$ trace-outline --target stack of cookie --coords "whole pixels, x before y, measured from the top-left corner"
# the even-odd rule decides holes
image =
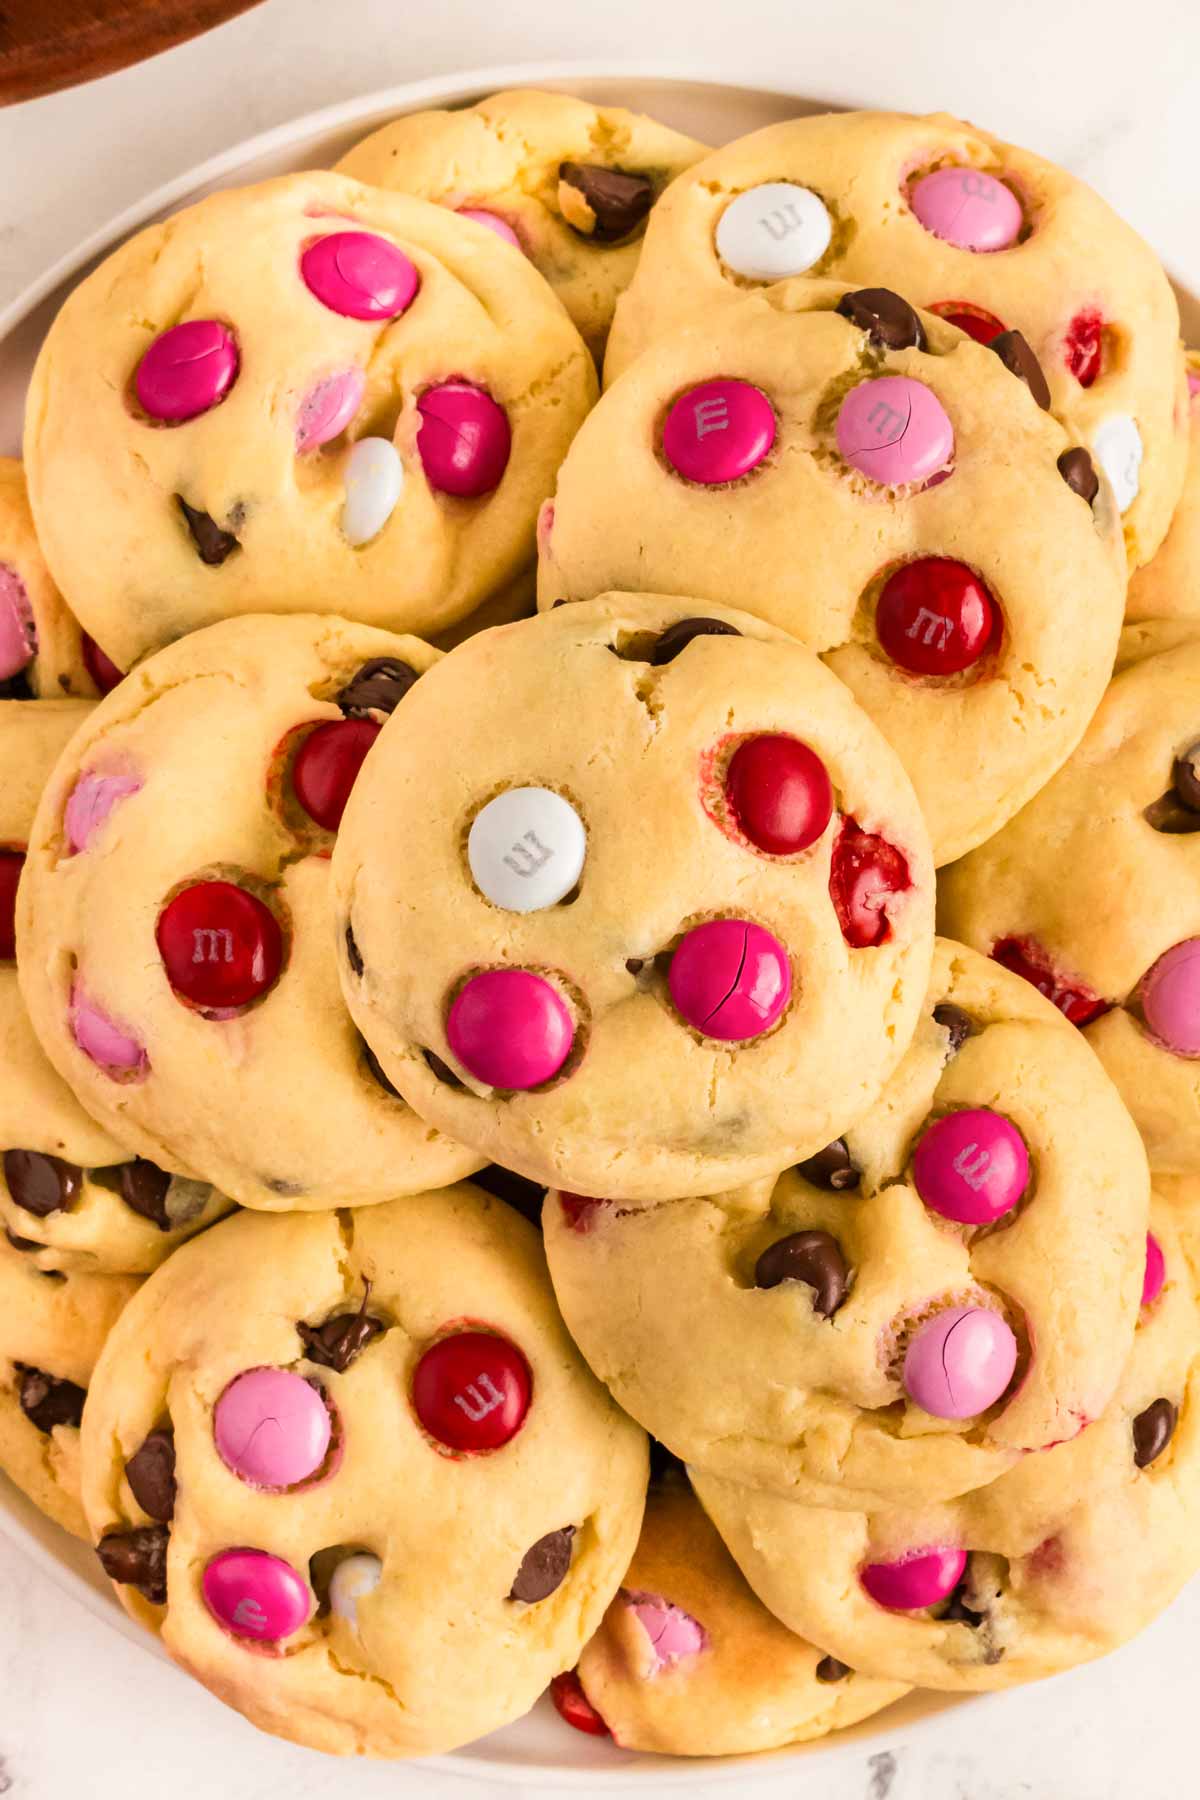
[[[0,1465],[53,1519],[91,1540],[123,1603],[189,1672],[268,1731],[331,1752],[400,1757],[450,1749],[521,1716],[548,1686],[567,1722],[635,1749],[708,1756],[788,1745],[864,1719],[914,1687],[973,1692],[1053,1674],[1126,1641],[1200,1568],[1200,874],[1185,840],[1200,829],[1200,481],[1174,297],[1151,251],[1065,172],[945,116],[829,115],[777,125],[714,152],[649,118],[525,91],[392,123],[321,171],[212,195],[121,245],[67,300],[41,351],[28,400],[25,460],[0,479],[0,1001],[8,1075],[0,1101]]]

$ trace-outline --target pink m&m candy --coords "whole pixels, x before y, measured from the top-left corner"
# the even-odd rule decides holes
[[[954,451],[953,427],[939,399],[926,384],[908,376],[887,376],[863,381],[849,391],[841,405],[836,424],[836,445],[847,463],[874,482],[888,487],[926,482],[949,467]]]
[[[491,1453],[510,1441],[521,1428],[530,1407],[532,1392],[532,1374],[523,1353],[510,1340],[489,1332],[470,1329],[441,1339],[422,1355],[414,1372],[412,1390],[413,1410],[430,1437],[458,1452]]]
[[[964,1224],[987,1224],[1000,1217],[1018,1203],[1029,1182],[1029,1157],[1023,1138],[1007,1118],[987,1108],[968,1108],[947,1115],[933,1124],[922,1136],[914,1157],[914,1182],[924,1203],[942,1216]]]
[[[473,384],[461,380],[446,382],[426,390],[417,403],[421,421],[416,444],[429,485],[439,491],[466,498],[475,498],[496,488],[507,466],[511,448],[511,433],[506,413],[491,396]]]
[[[1140,988],[1142,1009],[1148,1029],[1166,1048],[1181,1056],[1200,1056],[1200,938],[1191,938],[1178,943],[1160,958],[1143,978]]]
[[[910,207],[921,224],[933,235],[961,249],[979,253],[995,252],[1010,247],[1020,235],[1023,221],[1022,207],[1010,188],[994,176],[972,168],[957,166],[938,169],[915,182],[909,196]]]
[[[498,237],[518,250],[524,252],[520,240],[513,228],[507,221],[495,213],[481,208],[463,207],[455,209],[459,216],[470,220],[486,228]]]
[[[69,1026],[77,1047],[97,1065],[116,1078],[144,1078],[149,1072],[149,1061],[145,1048],[133,1034],[91,1001],[77,982],[72,991],[69,1006]]]
[[[786,950],[772,934],[751,921],[719,918],[696,927],[684,936],[672,958],[668,980],[672,1000],[684,1020],[706,1036],[728,1042],[749,1040],[764,1033],[783,1013],[791,994],[791,973]]]
[[[307,287],[322,304],[339,315],[366,321],[386,321],[403,313],[415,298],[421,284],[417,268],[399,247],[377,234],[359,231],[343,231],[324,236],[309,245],[301,257],[301,275]]]
[[[88,673],[100,693],[104,695],[113,690],[124,677],[124,672],[119,669],[88,633],[81,633],[83,660]]]
[[[1158,1297],[1162,1290],[1165,1279],[1165,1259],[1160,1243],[1153,1233],[1146,1233],[1146,1253],[1143,1286],[1140,1303],[1143,1308],[1151,1305]]]
[[[682,1609],[660,1596],[622,1591],[622,1599],[646,1634],[654,1655],[652,1674],[700,1652],[707,1646],[707,1635],[698,1621]]]
[[[574,1026],[567,1005],[553,985],[542,977],[521,969],[491,969],[469,978],[455,998],[447,1018],[447,1039],[454,1056],[477,1080],[501,1090],[521,1091],[536,1087],[556,1076],[567,1059],[574,1040]]]
[[[279,1368],[261,1367],[241,1373],[225,1388],[214,1408],[214,1437],[220,1458],[247,1485],[277,1491],[287,1490],[309,1479],[323,1466],[333,1434],[329,1408],[322,1394],[298,1374]]]
[[[860,1581],[867,1593],[879,1605],[894,1610],[916,1610],[936,1604],[953,1592],[966,1568],[967,1554],[959,1548],[945,1547],[915,1550],[896,1560],[868,1564],[860,1571]]]
[[[202,1579],[202,1590],[207,1607],[217,1621],[233,1635],[258,1642],[276,1643],[291,1635],[306,1623],[313,1609],[313,1597],[307,1582],[287,1561],[263,1551],[237,1547],[217,1554],[206,1565]]]
[[[0,563],[0,680],[7,680],[25,668],[36,653],[37,643],[32,607],[27,591],[16,570],[9,565]]]
[[[1186,376],[1189,399],[1194,402],[1200,393],[1200,374],[1190,368]]]
[[[361,406],[366,387],[366,376],[363,369],[355,367],[322,378],[308,391],[301,403],[296,416],[295,438],[297,451],[301,453],[317,448],[338,436],[349,425]]]
[[[139,777],[131,775],[104,775],[90,772],[80,775],[64,808],[64,831],[71,850],[76,853],[89,848],[117,804],[140,791],[143,784]]]
[[[904,1362],[903,1379],[906,1392],[922,1410],[937,1417],[957,1419],[974,1417],[995,1403],[1009,1385],[1016,1365],[1017,1346],[1013,1331],[999,1314],[987,1308],[958,1307],[940,1312],[917,1332],[910,1343]]]
[[[206,412],[224,399],[235,381],[239,365],[238,351],[232,332],[218,320],[191,320],[164,331],[152,342],[139,363],[134,383],[139,404],[147,415],[162,422],[180,423]]]
[[[672,406],[664,423],[662,448],[669,465],[684,479],[705,485],[718,485],[740,479],[763,461],[775,443],[777,428],[775,413],[765,394],[752,384],[734,379],[714,379],[690,388]]]

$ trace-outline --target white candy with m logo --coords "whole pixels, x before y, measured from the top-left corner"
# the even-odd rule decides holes
[[[586,831],[577,810],[559,794],[547,788],[533,786],[508,789],[487,803],[474,818],[468,836],[468,859],[475,884],[485,897],[504,910],[522,913],[538,911],[561,902],[580,881],[586,850]]]
[[[790,182],[769,182],[748,189],[731,201],[719,219],[715,234],[716,251],[727,268],[746,278],[771,282],[806,272],[822,259],[832,239],[832,224],[828,210],[819,196],[807,188]]]

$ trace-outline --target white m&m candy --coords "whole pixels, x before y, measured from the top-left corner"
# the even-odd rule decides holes
[[[573,889],[581,876],[586,850],[586,831],[576,809],[556,792],[542,787],[520,787],[507,790],[482,807],[470,827],[467,849],[472,877],[481,893],[499,907],[522,914],[555,905]]]
[[[1102,421],[1094,436],[1093,450],[1112,487],[1118,508],[1123,514],[1136,498],[1140,485],[1140,469],[1144,452],[1141,436],[1134,419],[1127,414],[1114,413]]]
[[[366,544],[382,530],[398,502],[403,482],[403,466],[398,452],[389,440],[378,437],[364,437],[354,444],[347,457],[345,479],[345,497],[341,522],[343,534],[349,543],[356,547]]]
[[[801,274],[818,262],[829,246],[833,226],[823,201],[808,188],[785,182],[771,182],[744,191],[727,206],[716,227],[715,242],[720,260],[735,273],[755,280],[772,281]]]
[[[382,1565],[379,1559],[370,1553],[361,1552],[350,1556],[338,1564],[330,1581],[329,1598],[331,1610],[357,1628],[357,1608],[359,1600],[378,1588],[382,1572]]]

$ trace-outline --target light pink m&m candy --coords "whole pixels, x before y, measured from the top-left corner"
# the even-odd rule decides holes
[[[1200,394],[1200,374],[1193,370],[1189,369],[1186,377],[1189,400],[1194,402]]]
[[[524,1091],[552,1079],[568,1058],[574,1038],[574,1027],[567,1004],[549,981],[529,971],[517,969],[490,969],[470,978],[456,996],[447,1018],[447,1039],[454,1057],[479,1081],[501,1090]]]
[[[781,1016],[792,992],[790,966],[785,949],[773,935],[754,922],[720,918],[703,924],[686,933],[672,957],[668,980],[672,1000],[684,1020],[706,1036],[728,1042],[749,1040],[762,1034]]]
[[[1023,1138],[1007,1118],[989,1108],[970,1108],[949,1114],[934,1123],[922,1136],[914,1157],[914,1182],[924,1203],[942,1216],[964,1224],[990,1224],[1017,1204],[1029,1183],[1029,1157]]]
[[[219,1623],[233,1635],[259,1642],[280,1642],[305,1624],[312,1613],[313,1597],[308,1584],[287,1561],[260,1550],[238,1547],[215,1555],[205,1567],[201,1585],[206,1605]]]
[[[495,213],[481,208],[462,207],[455,209],[459,216],[470,220],[484,227],[501,239],[523,253],[523,247],[515,231],[507,221]]]
[[[414,300],[421,284],[417,268],[399,247],[377,234],[359,231],[341,231],[316,239],[302,254],[300,266],[302,278],[314,297],[336,314],[365,321],[385,321],[401,315]]]
[[[1142,1307],[1150,1306],[1158,1297],[1162,1290],[1165,1280],[1165,1259],[1160,1243],[1153,1233],[1146,1233],[1146,1253],[1143,1286],[1140,1303]]]
[[[663,453],[671,466],[682,478],[704,485],[718,485],[741,478],[763,461],[775,442],[777,428],[774,410],[765,394],[752,384],[734,379],[714,379],[691,388],[676,400],[668,413],[663,430]]]
[[[354,367],[320,379],[306,394],[297,412],[295,432],[296,450],[302,453],[319,447],[339,435],[349,424],[361,406],[366,387],[366,374],[360,367]]]
[[[966,1553],[959,1548],[944,1547],[912,1551],[897,1560],[867,1564],[861,1571],[860,1580],[868,1595],[880,1605],[893,1610],[916,1610],[936,1604],[953,1592],[966,1568]]]
[[[651,1674],[701,1652],[707,1645],[707,1635],[698,1621],[681,1608],[657,1595],[622,1591],[622,1598],[648,1638],[654,1658]]]
[[[209,410],[225,398],[237,376],[239,364],[237,345],[229,328],[217,320],[190,320],[164,331],[152,342],[139,363],[134,383],[139,404],[148,416],[164,422],[181,423]]]
[[[973,1417],[991,1407],[1010,1384],[1016,1365],[1016,1338],[1005,1320],[997,1312],[981,1307],[957,1307],[940,1312],[914,1335],[904,1361],[903,1384],[911,1399],[927,1413],[940,1418],[959,1419]]]
[[[1181,1056],[1200,1056],[1200,938],[1190,938],[1175,945],[1160,958],[1143,978],[1140,988],[1142,1009],[1148,1029],[1166,1048]]]
[[[925,384],[910,377],[888,376],[859,383],[844,398],[836,422],[836,440],[840,453],[850,465],[879,485],[897,486],[926,481],[949,467],[954,451],[953,427],[939,399]]]
[[[37,642],[32,607],[27,591],[16,570],[7,564],[0,564],[0,680],[7,680],[26,667],[36,652]]]
[[[76,853],[89,848],[117,804],[140,791],[143,784],[139,777],[131,775],[105,775],[89,772],[79,777],[68,799],[64,812],[64,831],[71,850]]]
[[[417,403],[421,420],[416,444],[428,482],[435,490],[470,499],[491,491],[500,483],[510,457],[511,433],[506,414],[494,399],[480,388],[465,381],[450,381],[426,390]]]
[[[262,1367],[243,1372],[224,1389],[214,1408],[214,1437],[220,1458],[247,1485],[277,1491],[287,1490],[307,1480],[321,1468],[329,1451],[332,1433],[330,1412],[323,1395],[298,1374],[279,1368]]]
[[[72,990],[69,1006],[69,1026],[76,1046],[104,1071],[118,1078],[141,1079],[149,1073],[149,1059],[144,1047],[135,1036],[89,999],[77,983]]]
[[[923,177],[912,188],[909,198],[912,211],[928,232],[958,248],[977,253],[995,252],[1010,247],[1020,235],[1023,219],[1021,205],[1010,188],[994,176],[972,168],[957,166],[941,168]]]

